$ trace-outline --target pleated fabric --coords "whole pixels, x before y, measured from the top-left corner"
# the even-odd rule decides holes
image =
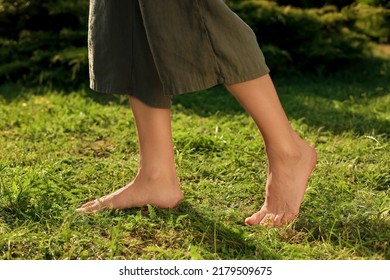
[[[172,96],[189,92],[199,91],[220,84],[232,84],[247,81],[267,74],[269,71],[253,30],[244,22],[221,0],[90,0],[89,34],[88,39],[90,75],[90,85],[93,90],[107,93],[132,95],[152,107],[169,108]]]

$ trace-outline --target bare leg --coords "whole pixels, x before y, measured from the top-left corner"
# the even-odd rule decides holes
[[[264,139],[268,161],[268,176],[266,184],[266,199],[261,209],[245,220],[246,224],[253,225],[258,224],[272,226],[280,226],[288,223],[295,219],[298,214],[306,189],[309,178],[317,160],[316,151],[300,138],[293,130],[287,118],[278,98],[275,88],[269,75],[266,75],[259,78],[249,81],[237,84],[225,85],[251,116],[254,120]]]
[[[148,204],[163,208],[174,208],[184,197],[180,189],[174,161],[171,127],[170,110],[154,108],[147,106],[136,98],[130,97],[133,112],[135,119],[139,140],[140,160],[138,173],[135,179],[127,185],[115,192],[98,199],[88,202],[76,210],[82,212],[94,212],[104,209],[123,209],[144,206]]]

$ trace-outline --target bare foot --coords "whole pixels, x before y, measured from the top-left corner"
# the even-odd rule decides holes
[[[177,206],[184,197],[184,196],[180,189],[178,179],[170,180],[158,177],[151,178],[146,176],[138,175],[135,180],[122,188],[110,194],[95,200],[86,203],[76,210],[77,212],[94,213],[101,210],[114,209],[124,209],[137,207],[141,207],[147,205],[152,205],[161,208],[173,208]]]
[[[272,152],[268,151],[269,165],[269,169],[266,187],[266,199],[261,209],[245,220],[245,223],[249,225],[262,225],[270,227],[279,227],[289,223],[297,217],[306,189],[309,178],[315,166],[317,160],[317,156],[315,150],[298,137],[297,142],[298,149],[294,155],[275,156]]]

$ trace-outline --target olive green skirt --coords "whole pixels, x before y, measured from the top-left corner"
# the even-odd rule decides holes
[[[169,108],[174,95],[202,90],[220,84],[232,84],[257,78],[269,72],[253,31],[220,0],[90,0],[89,29],[88,41],[89,51],[90,86],[93,90],[106,93],[131,95],[150,106],[158,108]]]

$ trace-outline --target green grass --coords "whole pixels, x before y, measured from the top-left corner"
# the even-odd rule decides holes
[[[259,208],[264,198],[264,185],[266,177],[266,161],[261,140],[254,124],[234,99],[221,86],[199,93],[180,96],[174,100],[172,119],[177,168],[186,200],[176,210],[162,210],[151,207],[121,211],[112,211],[91,215],[76,214],[74,210],[84,202],[117,189],[132,179],[137,172],[138,148],[132,114],[125,97],[95,94],[87,90],[68,92],[45,88],[28,89],[10,84],[0,86],[0,259],[389,259],[390,221],[390,160],[389,145],[390,119],[390,61],[375,59],[362,65],[356,65],[353,71],[344,71],[329,77],[295,77],[274,79],[282,102],[294,128],[317,149],[319,156],[318,165],[311,180],[299,219],[292,225],[279,229],[244,226],[243,219]]]

